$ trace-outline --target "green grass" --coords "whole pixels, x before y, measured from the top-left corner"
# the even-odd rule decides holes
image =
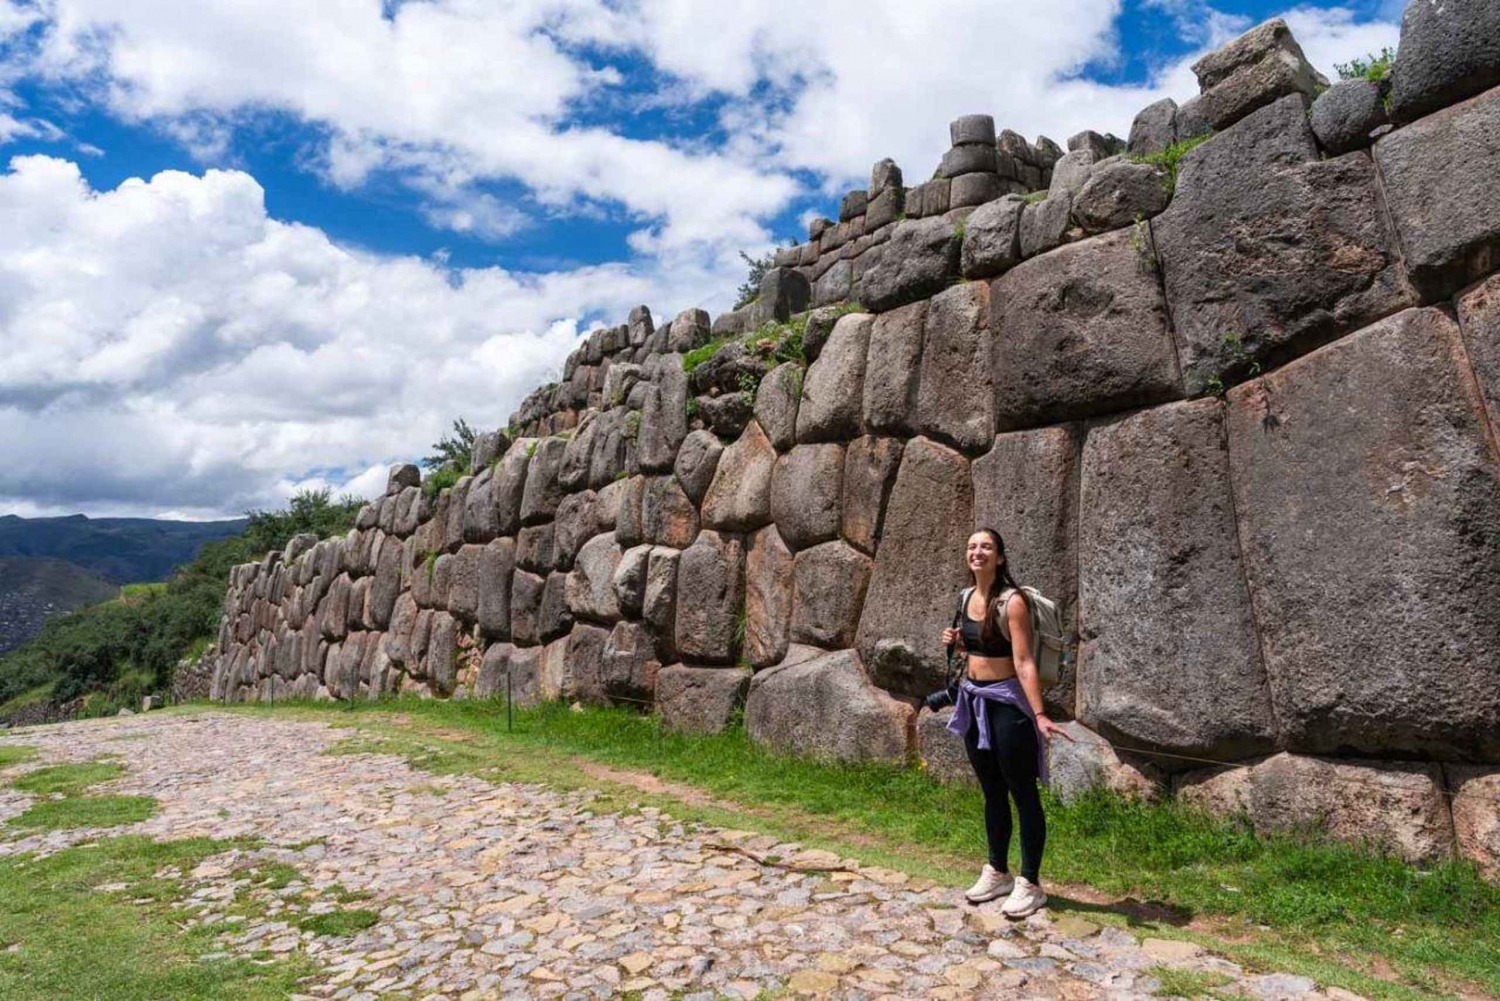
[[[689,374],[699,366],[713,357],[719,350],[734,338],[724,337],[712,340],[683,354],[682,363],[684,372]]]
[[[306,931],[310,931],[317,935],[343,937],[351,936],[377,923],[380,917],[376,912],[365,909],[354,909],[350,910],[337,910],[306,917],[299,922],[299,929]]]
[[[51,700],[56,686],[56,682],[46,682],[18,694],[0,705],[0,720],[7,719],[14,714],[33,705],[46,702]]]
[[[123,585],[120,589],[120,596],[122,600],[127,601],[139,600],[166,594],[168,586],[166,582],[143,582]]]
[[[1148,164],[1162,168],[1166,173],[1163,184],[1169,196],[1174,193],[1181,160],[1190,152],[1209,139],[1212,135],[1201,135],[1172,144],[1160,152],[1145,155],[1135,154],[1128,156],[1132,162]]]
[[[1049,882],[1086,883],[1109,895],[1150,903],[1146,909],[1114,908],[1068,900],[1065,891],[1053,894],[1058,907],[1149,928],[1154,935],[1200,940],[1248,966],[1288,970],[1371,997],[1414,998],[1469,984],[1500,996],[1500,887],[1485,883],[1471,865],[1449,862],[1426,871],[1313,836],[1260,838],[1243,826],[1173,803],[1140,805],[1098,792],[1067,805],[1048,799],[1048,851],[1044,875]],[[763,829],[810,844],[838,845],[841,851],[958,886],[971,880],[974,860],[983,856],[982,803],[978,789],[941,787],[916,768],[828,763],[773,755],[751,742],[738,726],[712,738],[664,733],[653,719],[621,710],[588,709],[574,714],[563,703],[516,711],[514,733],[497,703],[400,700],[338,709],[276,708],[362,728],[366,736],[342,746],[341,751],[397,753],[428,772],[598,788],[599,782],[577,772],[577,759],[654,774],[704,791],[711,806],[671,808],[674,815]],[[1193,918],[1207,919],[1234,940],[1183,929]],[[1394,980],[1371,975],[1370,956],[1387,963]],[[628,789],[619,804],[651,798]]]
[[[83,763],[71,763],[48,766],[28,772],[12,780],[11,786],[21,791],[43,796],[58,794],[75,797],[91,786],[118,778],[126,773],[126,769],[116,762],[97,760]]]
[[[456,465],[446,464],[437,469],[430,471],[422,481],[422,488],[427,497],[435,499],[443,489],[453,487],[464,474]]]
[[[297,979],[312,972],[310,962],[297,958],[257,964],[243,958],[201,963],[198,958],[217,949],[212,929],[182,929],[183,912],[171,908],[186,892],[180,880],[156,875],[164,871],[188,871],[205,859],[238,845],[205,839],[159,842],[139,837],[119,837],[64,850],[42,859],[29,855],[0,859],[0,996],[11,999],[111,999],[115,1001],[150,1001],[154,999],[281,999],[298,990]]]
[[[28,831],[45,830],[62,830],[82,828],[106,828],[136,823],[150,818],[155,813],[157,805],[153,798],[142,796],[103,796],[95,797],[77,796],[56,800],[39,801],[9,822],[12,827]]]
[[[1146,971],[1148,975],[1157,978],[1160,982],[1160,987],[1153,993],[1160,997],[1181,997],[1190,998],[1213,997],[1215,989],[1230,982],[1231,978],[1225,974],[1177,969],[1164,966],[1157,966]]]
[[[28,761],[34,757],[37,752],[36,748],[25,745],[0,745],[0,768],[10,767]]]

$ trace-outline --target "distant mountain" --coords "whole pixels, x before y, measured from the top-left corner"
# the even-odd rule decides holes
[[[36,633],[46,619],[58,614],[111,599],[119,595],[119,587],[70,563],[48,558],[0,557],[0,655],[17,646]]]
[[[0,557],[47,558],[64,561],[115,584],[158,581],[168,578],[175,568],[190,561],[205,543],[241,534],[247,523],[244,519],[209,522],[192,522],[129,518],[90,518],[84,515],[30,519],[8,515],[0,517]]]

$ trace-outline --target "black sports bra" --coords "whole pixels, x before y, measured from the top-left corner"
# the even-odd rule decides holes
[[[1013,657],[1013,647],[1011,641],[997,628],[991,642],[986,644],[981,641],[981,622],[970,617],[967,608],[967,601],[965,601],[962,618],[961,635],[966,652],[985,657]]]

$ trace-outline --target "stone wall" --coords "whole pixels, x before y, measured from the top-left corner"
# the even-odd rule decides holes
[[[752,307],[716,318],[691,309],[658,327],[644,306],[619,326],[595,331],[567,361],[561,381],[531,393],[504,429],[483,436],[469,477],[432,493],[403,465],[345,539],[304,539],[234,571],[219,640],[213,697],[493,696],[509,680],[518,696],[653,706],[668,726],[713,731],[741,704],[753,739],[795,751],[857,759],[923,758],[936,773],[961,777],[965,766],[938,718],[914,708],[943,675],[938,637],[964,579],[962,545],[976,523],[1003,530],[1017,574],[1061,599],[1079,635],[1075,672],[1048,696],[1081,740],[1052,750],[1064,794],[1092,784],[1246,813],[1264,831],[1310,823],[1424,861],[1460,851],[1493,871],[1500,858],[1500,273],[1500,56],[1494,3],[1413,4],[1390,81],[1326,85],[1279,20],[1260,26],[1197,64],[1201,95],[1143,109],[1127,142],[1094,133],[1029,143],[980,115],[958,119],[935,179],[911,188],[888,160],[799,246],[781,251]]]

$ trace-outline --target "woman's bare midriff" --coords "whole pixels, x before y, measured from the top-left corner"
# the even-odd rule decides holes
[[[970,679],[981,682],[1002,681],[1016,676],[1014,661],[1012,657],[986,657],[969,653],[967,657],[967,669]]]

